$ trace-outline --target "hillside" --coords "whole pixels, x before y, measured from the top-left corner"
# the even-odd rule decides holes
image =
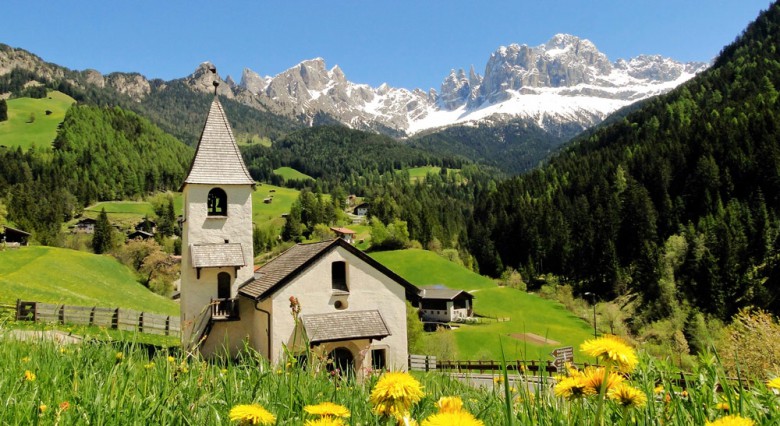
[[[179,308],[175,302],[153,293],[138,283],[132,271],[112,257],[96,255],[72,250],[49,247],[33,246],[0,252],[0,285],[4,289],[0,298],[1,303],[15,303],[16,299],[74,305],[112,307],[121,307],[141,311],[153,312],[178,316]]]
[[[472,272],[432,252],[423,250],[402,250],[370,253],[373,258],[417,286],[443,285],[450,288],[467,290],[474,295],[474,310],[479,316],[509,318],[506,322],[489,321],[475,325],[463,325],[453,331],[457,345],[459,359],[500,359],[499,337],[502,337],[506,359],[551,360],[549,352],[556,347],[569,346],[578,347],[580,343],[592,336],[592,327],[568,311],[559,303],[511,288],[498,287],[493,280]],[[522,338],[524,333],[532,333],[557,342],[547,345],[539,345]],[[574,359],[585,361],[577,349]]]
[[[780,275],[777,232],[780,227],[780,138],[778,88],[780,75],[780,4],[776,2],[721,53],[712,68],[670,93],[647,102],[621,120],[600,129],[552,159],[547,167],[502,183],[491,194],[483,194],[476,203],[470,231],[470,247],[482,271],[495,276],[508,266],[523,270],[524,277],[546,271],[566,277],[580,294],[589,290],[604,299],[632,292],[639,297],[640,318],[634,318],[634,329],[664,317],[689,326],[698,312],[726,320],[740,308],[750,305],[780,313]]]
[[[8,110],[8,120],[0,123],[0,146],[11,148],[20,147],[25,150],[33,146],[44,148],[49,147],[56,137],[59,124],[64,120],[65,114],[75,100],[69,96],[57,91],[51,91],[46,98],[39,99],[31,98],[19,98],[7,100]]]

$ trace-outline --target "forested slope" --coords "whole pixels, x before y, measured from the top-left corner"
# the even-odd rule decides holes
[[[500,184],[495,191],[480,193],[469,231],[470,247],[483,272],[496,275],[509,265],[529,272],[552,272],[571,279],[579,292],[592,291],[604,298],[631,292],[641,296],[644,319],[652,320],[669,316],[677,307],[690,305],[717,318],[728,318],[741,306],[752,305],[780,312],[780,270],[778,266],[780,195],[780,105],[776,88],[780,83],[780,5],[774,3],[732,44],[724,49],[712,68],[671,93],[647,102],[643,107],[610,126],[605,126],[552,159],[546,167]]]
[[[94,201],[136,198],[153,191],[178,189],[193,155],[193,149],[184,145],[137,114],[117,108],[104,108],[81,105],[70,108],[51,148],[35,148],[24,152],[20,149],[0,149],[0,192],[6,199],[8,218],[23,229],[33,232],[38,241],[52,243],[62,222],[71,218],[73,214]]]

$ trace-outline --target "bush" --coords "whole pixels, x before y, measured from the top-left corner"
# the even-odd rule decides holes
[[[718,351],[724,369],[731,375],[748,375],[748,377],[771,377],[780,373],[780,324],[775,316],[762,310],[741,309],[733,318],[733,322],[725,328],[724,334],[718,346]]]

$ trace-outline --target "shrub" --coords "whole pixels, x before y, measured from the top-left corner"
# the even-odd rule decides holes
[[[750,377],[761,377],[765,378],[780,373],[780,324],[775,316],[761,310],[742,309],[734,317],[732,323],[725,328],[724,334],[718,346],[718,351],[724,368],[729,375],[746,374]]]

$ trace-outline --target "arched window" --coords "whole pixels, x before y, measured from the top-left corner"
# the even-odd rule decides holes
[[[334,290],[338,290],[348,292],[349,290],[347,284],[347,278],[346,263],[342,261],[338,261],[331,264],[332,288]]]
[[[227,299],[231,298],[231,275],[226,272],[220,272],[217,276],[218,285],[217,292],[218,292],[217,297],[220,299]]]
[[[220,188],[213,188],[208,194],[207,202],[208,216],[227,216],[227,197],[225,191]]]

